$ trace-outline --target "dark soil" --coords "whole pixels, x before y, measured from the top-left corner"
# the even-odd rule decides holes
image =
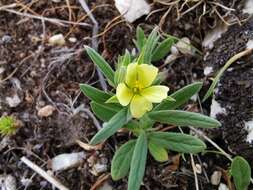
[[[50,159],[59,154],[85,151],[75,143],[77,139],[87,143],[97,131],[92,119],[87,112],[79,108],[83,106],[89,110],[89,100],[80,93],[79,83],[87,83],[100,87],[97,74],[93,64],[83,50],[83,45],[92,45],[92,23],[88,16],[81,21],[91,24],[91,26],[68,25],[62,26],[46,21],[44,28],[42,21],[21,16],[0,10],[0,66],[4,71],[0,76],[0,115],[11,115],[21,122],[16,134],[8,138],[8,145],[3,147],[0,143],[0,174],[12,174],[16,179],[18,189],[25,189],[20,179],[31,179],[31,183],[26,188],[29,190],[42,189],[46,190],[53,189],[49,183],[38,175],[33,176],[34,172],[20,161],[21,156],[25,156],[45,170],[50,170]],[[114,66],[118,56],[127,49],[132,51],[136,26],[141,25],[148,34],[159,23],[163,31],[178,37],[188,37],[197,48],[201,49],[201,43],[207,31],[215,26],[221,20],[217,13],[211,11],[214,6],[220,14],[227,21],[246,18],[241,13],[244,1],[220,0],[216,2],[228,7],[236,9],[236,11],[229,13],[221,7],[209,4],[205,2],[182,17],[178,17],[176,9],[182,7],[182,13],[195,4],[187,4],[183,6],[183,2],[173,6],[162,22],[161,19],[170,6],[155,3],[153,7],[154,11],[161,8],[163,10],[151,15],[146,21],[144,16],[132,24],[124,22],[112,26],[112,20],[119,15],[112,0],[95,0],[88,3],[89,9],[94,9],[93,13],[99,25],[99,34],[96,40],[99,52]],[[243,128],[243,121],[250,119],[249,113],[253,103],[252,94],[252,55],[234,65],[234,70],[226,73],[222,79],[221,95],[216,97],[222,105],[231,107],[230,115],[218,117],[223,124],[222,131],[223,137],[214,139],[219,145],[227,150],[228,146],[235,153],[241,154],[252,161],[253,148],[243,140],[247,134]],[[86,161],[77,167],[53,174],[59,181],[72,190],[88,190],[99,180],[101,176],[109,174],[110,162],[116,148],[130,137],[124,133],[120,133],[107,141],[101,150],[86,151]],[[189,156],[185,155],[185,160],[176,161],[178,154],[170,152],[170,161],[160,164],[149,158],[142,189],[163,190],[167,189],[178,190],[190,190],[195,189],[194,177]],[[206,62],[214,66],[215,71],[221,66],[235,53],[245,48],[245,42],[252,37],[252,22],[241,27],[232,24],[230,31],[222,39],[226,41],[218,41]],[[204,80],[203,68],[204,62],[202,56],[189,56],[183,55],[174,62],[164,68],[168,71],[168,77],[166,81],[172,92],[194,81]],[[54,3],[48,0],[34,1],[25,1],[18,1],[19,7],[12,10],[70,21],[69,11],[65,1]],[[228,169],[229,163],[224,157],[214,154],[194,156],[195,163],[202,166],[202,171],[198,176],[200,190],[218,189],[218,187],[210,184],[210,177],[216,169],[224,172]],[[71,20],[76,21],[84,17],[85,13],[78,1],[68,0],[72,8]],[[50,46],[47,42],[49,37],[60,32],[66,37],[66,46]],[[47,105],[52,105],[56,109],[51,116],[44,118],[38,117],[38,110]],[[109,177],[106,181],[115,189],[127,190],[127,178],[114,183]],[[107,170],[94,176],[91,171],[94,163],[103,163],[107,165]],[[6,101],[6,97],[13,97],[16,94],[21,101],[18,105],[11,107]],[[200,110],[197,102],[191,101],[184,109],[193,108],[195,112]],[[13,3],[13,0],[5,0],[0,2],[0,6]],[[204,113],[208,114],[210,105],[204,106]],[[72,36],[78,40],[74,43],[67,40]],[[221,182],[229,183],[224,173]],[[239,140],[235,143],[233,134],[238,135]],[[203,7],[206,3],[207,12],[203,15]],[[250,34],[244,35],[245,30],[250,30]],[[159,61],[157,67],[163,64]],[[5,138],[0,136],[0,142]],[[214,149],[209,144],[208,149]],[[234,39],[238,40],[236,45]]]

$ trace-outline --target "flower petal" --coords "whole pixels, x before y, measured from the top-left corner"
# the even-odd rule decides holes
[[[139,95],[135,95],[132,100],[130,104],[130,109],[131,113],[134,118],[139,118],[143,116],[146,112],[151,110],[153,106],[152,107],[152,103],[148,101],[145,97]]]
[[[141,95],[145,97],[148,101],[155,103],[160,103],[163,99],[167,98],[168,95],[167,94],[169,90],[170,89],[166,86],[158,85],[154,86],[152,86],[142,90],[141,93]]]
[[[133,96],[133,92],[123,83],[121,83],[117,86],[116,93],[117,99],[118,99],[121,105],[126,106],[129,104]]]
[[[138,64],[136,63],[132,63],[127,66],[126,80],[126,84],[130,87],[134,87],[136,83],[137,77],[137,70]]]
[[[158,72],[158,68],[157,68],[154,66],[146,64],[140,64],[137,69],[138,71],[138,81],[139,81],[141,86],[144,88],[150,86],[157,76]]]

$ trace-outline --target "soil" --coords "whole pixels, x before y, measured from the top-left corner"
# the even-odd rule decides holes
[[[19,160],[23,155],[47,171],[52,172],[49,164],[52,158],[60,154],[84,151],[87,158],[83,163],[74,168],[54,173],[55,177],[63,184],[72,190],[88,190],[110,172],[110,162],[117,147],[126,141],[128,134],[119,133],[105,143],[101,150],[84,150],[75,143],[77,139],[87,143],[98,130],[89,114],[89,100],[79,91],[79,83],[87,83],[101,88],[94,65],[83,50],[83,45],[92,46],[93,23],[86,15],[78,1],[72,0],[55,3],[51,0],[31,1],[15,1],[19,6],[10,9],[24,13],[69,21],[77,21],[82,18],[81,22],[90,24],[90,26],[84,26],[69,24],[64,26],[46,21],[44,23],[39,19],[34,19],[1,10],[1,6],[12,4],[13,0],[2,0],[0,4],[0,69],[5,71],[0,73],[0,115],[13,115],[19,122],[19,127],[16,133],[7,139],[7,146],[2,146],[7,137],[0,137],[0,175],[11,174],[16,180],[18,189],[36,190],[41,189],[46,190],[53,189],[50,183],[36,174]],[[196,48],[202,49],[201,44],[206,33],[221,20],[220,16],[224,16],[226,22],[234,22],[235,18],[242,20],[248,16],[242,14],[243,1],[218,0],[213,4],[208,1],[204,1],[191,11],[181,16],[177,14],[179,8],[182,14],[196,4],[192,3],[186,4],[182,1],[172,6],[155,2],[152,8],[153,13],[146,20],[145,16],[132,23],[122,22],[113,26],[113,20],[120,15],[112,0],[94,0],[87,3],[99,25],[98,35],[95,39],[98,46],[98,50],[113,67],[119,55],[127,49],[131,51],[134,46],[133,41],[137,25],[142,26],[147,34],[156,25],[160,25],[162,31],[178,37],[188,37]],[[252,71],[252,54],[246,58],[236,63],[231,72],[226,72],[220,83],[223,87],[219,89],[220,94],[214,97],[224,106],[231,108],[226,116],[222,115],[217,117],[223,124],[220,135],[212,139],[220,146],[233,154],[241,154],[252,162],[253,151],[251,144],[245,143],[246,133],[243,122],[251,118],[253,100],[252,95],[253,76]],[[206,61],[203,56],[195,56],[183,55],[174,62],[162,68],[168,71],[166,82],[172,92],[195,81],[206,80],[206,89],[209,83],[204,75],[203,67],[210,64],[214,66],[216,72],[231,56],[245,48],[245,42],[252,37],[252,21],[244,21],[242,26],[235,24],[231,25],[229,30],[220,40],[215,43],[215,47]],[[190,190],[195,189],[195,185],[190,156],[185,155],[185,160],[180,158],[178,154],[171,152],[169,161],[162,165],[149,158],[142,189],[163,190],[167,189],[178,190]],[[210,185],[210,178],[214,171],[218,170],[223,172],[221,182],[225,184],[230,183],[226,174],[230,163],[222,156],[212,153],[203,155],[194,156],[194,161],[202,167],[202,172],[198,174],[199,186],[201,190],[218,189],[218,186]],[[62,33],[66,40],[66,46],[55,46],[49,45],[48,40],[51,35]],[[114,189],[126,190],[127,178],[114,183],[109,176],[100,182],[102,184],[106,182]],[[37,112],[46,105],[52,105],[56,110],[48,117],[40,117]],[[184,108],[200,112],[199,102],[191,101]],[[107,166],[102,172],[94,175],[93,168],[95,164],[101,164]],[[203,103],[203,112],[209,115],[210,103]],[[17,96],[19,101],[11,106],[6,100]],[[219,4],[236,10],[231,12],[223,8]],[[71,7],[72,14],[69,14],[68,1]],[[164,65],[162,61],[154,64],[158,66]],[[76,38],[76,42],[69,41],[71,37]],[[163,15],[171,8],[166,17]],[[212,145],[208,145],[208,149],[213,149]],[[203,7],[207,8],[203,15]],[[238,138],[235,143],[235,133]],[[214,6],[217,10],[213,11]]]

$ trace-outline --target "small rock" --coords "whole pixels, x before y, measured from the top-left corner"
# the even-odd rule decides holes
[[[77,38],[73,37],[71,37],[67,40],[69,40],[69,42],[73,43],[77,42]]]
[[[28,187],[30,184],[31,186],[32,181],[32,180],[33,179],[29,178],[22,177],[20,181],[23,186]]]
[[[197,174],[201,174],[202,172],[202,168],[200,164],[196,164],[195,166],[196,172]]]
[[[51,1],[55,3],[59,3],[63,0],[53,0]]]
[[[226,186],[228,185],[226,185],[222,183],[221,183],[218,188],[218,190],[228,190],[230,189]]]
[[[144,0],[135,0],[137,1],[131,0],[115,0],[115,5],[118,10],[121,14],[127,21],[131,23],[135,21],[137,19],[144,15],[150,14],[149,13],[151,9],[150,5]]]
[[[101,186],[96,190],[113,190],[113,187],[107,182],[106,182]]]
[[[185,37],[183,38],[175,44],[175,46],[178,50],[179,52],[183,54],[194,55],[194,51],[192,50],[191,43],[189,39],[190,38]]]
[[[38,111],[38,116],[43,117],[48,117],[53,114],[53,113],[55,110],[55,108],[54,107],[50,105],[47,105],[43,107]]]
[[[99,163],[97,163],[93,165],[91,172],[93,175],[98,176],[99,174],[107,171],[107,165],[105,164]]]
[[[60,46],[65,45],[66,42],[64,36],[61,34],[57,34],[49,38],[49,44],[52,45],[59,45]]]
[[[16,187],[16,179],[11,175],[0,175],[0,189],[3,190],[14,190],[18,189]]]
[[[51,167],[53,171],[59,171],[64,170],[75,167],[79,165],[83,162],[86,157],[85,153],[83,152],[79,152],[77,153],[61,154],[55,157],[51,160]]]
[[[220,184],[220,181],[222,176],[222,172],[218,171],[214,171],[212,175],[211,176],[211,183],[212,185],[216,185],[216,186]]]
[[[243,13],[246,13],[252,15],[253,13],[253,1],[251,0],[246,0],[244,10],[243,8]]]
[[[12,41],[12,37],[8,35],[4,35],[0,41],[1,42],[0,45],[1,43],[5,44],[10,43]]]
[[[19,98],[18,94],[15,94],[11,97],[6,97],[6,101],[10,107],[16,107],[21,103],[21,99]]]

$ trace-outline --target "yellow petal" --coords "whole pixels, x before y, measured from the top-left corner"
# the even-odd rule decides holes
[[[145,97],[139,95],[135,95],[132,100],[130,104],[130,109],[131,113],[134,118],[139,118],[143,116],[146,112],[151,110],[153,106],[152,107],[152,103],[148,101]]]
[[[124,83],[120,83],[117,87],[116,92],[117,99],[118,99],[121,105],[126,106],[129,104],[133,96],[133,94],[131,90],[131,89],[128,88]]]
[[[129,64],[127,68],[126,79],[126,84],[130,87],[134,87],[136,83],[137,77],[137,70],[138,64],[136,63],[133,63]]]
[[[156,85],[157,86],[152,86],[142,90],[141,93],[141,95],[145,97],[148,101],[155,103],[160,103],[163,99],[167,98],[167,94],[169,90],[170,89],[166,86]]]
[[[145,88],[146,87],[150,86],[155,79],[158,73],[158,68],[157,68],[154,66],[146,64],[140,64],[137,69],[138,71],[138,80],[141,86]]]

